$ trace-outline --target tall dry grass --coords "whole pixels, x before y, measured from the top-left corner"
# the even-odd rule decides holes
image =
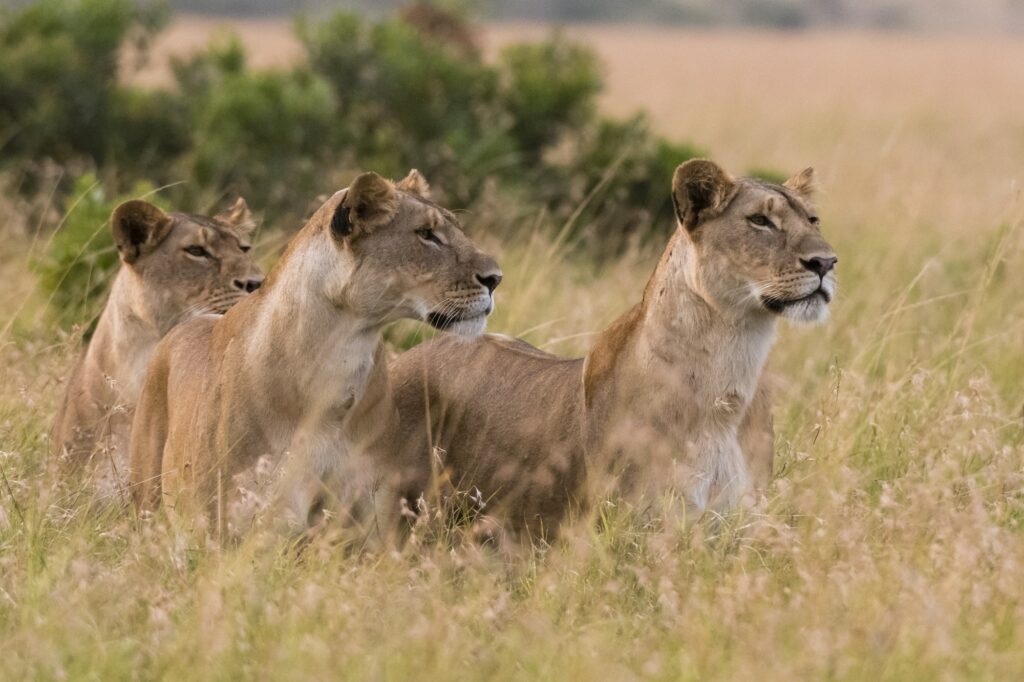
[[[823,226],[839,255],[840,292],[826,327],[783,329],[770,364],[783,381],[776,407],[777,473],[764,508],[713,527],[657,522],[610,504],[600,508],[600,523],[577,529],[551,550],[511,561],[469,548],[430,547],[398,556],[355,558],[324,552],[220,551],[195,532],[158,521],[137,525],[119,512],[85,511],[80,489],[54,480],[46,468],[47,429],[74,347],[33,312],[41,304],[27,266],[33,230],[5,227],[0,262],[0,348],[0,678],[162,678],[543,679],[1016,679],[1024,672],[1024,203],[1024,45],[1000,40],[861,35],[702,34],[596,28],[576,32],[602,52],[608,64],[608,108],[619,113],[647,107],[662,130],[697,141],[731,169],[819,167]],[[542,234],[499,243],[481,231],[500,215],[468,215],[469,229],[498,252],[506,274],[491,329],[522,335],[556,353],[581,353],[594,333],[636,299],[658,253],[642,249],[600,268]]]

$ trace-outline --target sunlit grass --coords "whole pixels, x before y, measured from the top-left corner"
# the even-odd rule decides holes
[[[740,66],[726,66],[705,84],[713,96],[707,112],[680,112],[680,126],[738,170],[762,164],[786,168],[816,162],[826,184],[820,207],[826,233],[839,253],[840,292],[829,324],[814,329],[783,327],[770,364],[778,384],[776,477],[762,507],[713,525],[668,522],[607,502],[551,549],[509,557],[443,537],[394,556],[352,557],[316,545],[303,553],[249,543],[224,552],[198,530],[88,506],[88,496],[75,481],[57,481],[47,463],[48,427],[76,346],[47,322],[28,264],[33,232],[5,223],[0,261],[0,321],[27,309],[0,342],[0,678],[52,678],[475,679],[1017,679],[1024,670],[1024,206],[1019,190],[1024,136],[994,135],[1021,107],[996,86],[988,96],[991,114],[982,117],[976,68],[957,76],[976,99],[943,98],[939,89],[900,95],[873,65],[862,67],[859,98],[886,97],[879,105],[837,113],[828,136],[793,104],[790,126],[728,108],[714,97]],[[490,329],[515,334],[558,354],[581,355],[599,330],[635,301],[658,256],[657,247],[638,248],[596,267],[579,245],[554,245],[542,215],[514,237],[484,233],[500,216],[472,215],[465,218],[473,235],[498,254],[506,274]],[[840,78],[817,39],[807,39],[802,75],[834,99]],[[1019,78],[1007,49],[989,65],[997,85]],[[757,79],[735,86],[740,100],[764,91]],[[850,64],[865,56],[846,45]],[[741,135],[727,122],[745,121]]]

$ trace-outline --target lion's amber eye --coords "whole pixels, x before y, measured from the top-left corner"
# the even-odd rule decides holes
[[[748,217],[748,220],[752,225],[763,228],[776,228],[775,224],[767,217],[762,214],[754,214]]]
[[[445,245],[443,241],[431,228],[422,228],[415,231],[415,234],[422,240],[441,246]]]
[[[204,248],[200,246],[196,245],[190,245],[192,246],[185,247],[184,251],[189,255],[194,257],[201,258],[212,258],[212,255]]]

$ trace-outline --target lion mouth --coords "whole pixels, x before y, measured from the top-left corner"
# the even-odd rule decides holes
[[[238,296],[231,299],[217,302],[217,303],[211,305],[209,309],[210,313],[220,315],[224,315],[236,304],[242,300],[245,296]]]
[[[807,295],[798,298],[790,299],[782,299],[770,297],[766,297],[762,298],[762,303],[766,309],[775,313],[780,313],[784,311],[788,308],[811,300],[820,297],[827,306],[831,301],[831,295],[824,289],[820,287]]]
[[[426,320],[433,328],[443,331],[450,329],[461,322],[477,319],[483,317],[487,317],[485,313],[472,314],[468,315],[464,314],[431,312],[426,316]]]

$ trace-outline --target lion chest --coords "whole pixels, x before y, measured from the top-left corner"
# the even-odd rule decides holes
[[[271,517],[294,530],[304,530],[310,511],[325,499],[334,500],[346,498],[345,484],[351,470],[351,448],[347,425],[348,419],[363,398],[373,369],[372,358],[347,357],[325,361],[317,366],[315,374],[306,375],[301,383],[304,390],[293,389],[275,408],[274,401],[268,401],[267,416],[258,427],[250,423],[246,431],[260,431],[264,437],[235,477],[237,493],[231,513],[232,525],[239,528],[250,527],[257,517]]]
[[[640,467],[658,487],[668,485],[686,498],[691,506],[700,511],[712,507],[727,507],[742,495],[749,478],[744,456],[738,440],[739,427],[750,405],[763,365],[767,347],[760,337],[741,337],[729,334],[687,342],[673,334],[651,334],[641,342],[633,365],[625,369],[621,382],[629,385],[618,401],[619,409],[617,451],[640,449],[643,457]]]

